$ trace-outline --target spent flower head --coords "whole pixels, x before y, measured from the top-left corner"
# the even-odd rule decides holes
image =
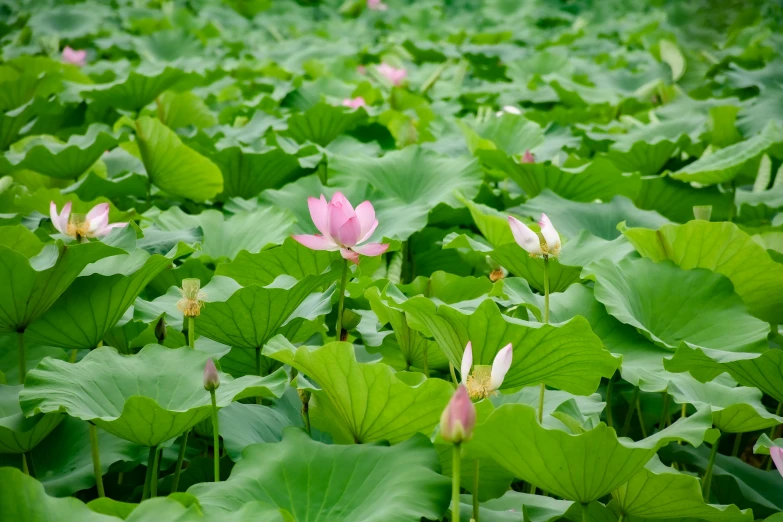
[[[182,286],[180,290],[182,297],[177,303],[177,308],[182,312],[185,317],[198,317],[200,314],[200,310],[204,305],[204,300],[207,298],[206,293],[200,290],[200,280],[196,278],[187,278],[182,280]]]

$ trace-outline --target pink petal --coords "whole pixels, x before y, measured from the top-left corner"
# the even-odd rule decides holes
[[[490,386],[493,391],[499,389],[503,382],[505,376],[511,365],[513,356],[512,345],[510,342],[509,344],[499,351],[494,360],[492,365]]]
[[[89,222],[94,219],[103,214],[108,214],[109,210],[109,203],[102,203],[95,206],[87,213],[86,218]]]
[[[548,250],[551,252],[556,252],[560,247],[560,238],[554,227],[548,217],[542,213],[541,219],[538,223],[541,229],[541,232],[546,242]]]
[[[529,253],[535,255],[543,255],[543,251],[541,248],[540,240],[537,234],[520,221],[512,216],[508,216],[508,221],[515,240],[519,246]]]
[[[322,250],[333,251],[339,248],[331,239],[321,235],[293,235],[293,239],[308,248],[315,250]]]
[[[332,237],[336,243],[342,246],[351,248],[355,246],[360,238],[361,230],[358,217],[354,215],[343,224]]]
[[[103,229],[109,223],[109,207],[108,203],[104,203],[97,205],[90,210],[86,216],[86,219],[89,226],[89,230],[92,232]]]
[[[358,253],[346,248],[340,248],[340,252],[343,258],[352,262],[358,265],[359,263],[359,255]]]
[[[329,203],[328,208],[328,235],[337,241],[339,231],[348,220],[355,216],[354,210],[350,203],[341,192],[337,192]]]
[[[370,201],[364,201],[356,207],[355,214],[359,221],[360,225],[360,238],[358,242],[361,242],[365,240],[369,237],[368,232],[372,233],[377,225],[374,208]]]
[[[62,52],[62,57],[64,62],[76,65],[81,66],[85,65],[87,52],[84,50],[75,50],[66,45]]]
[[[114,228],[124,228],[129,224],[126,222],[118,222],[116,223],[108,224],[92,232],[97,237],[102,237],[109,234]]]
[[[318,230],[325,236],[330,237],[328,234],[328,222],[329,206],[323,194],[321,194],[320,198],[308,197],[308,205],[311,217],[312,220]]]
[[[71,202],[66,203],[61,213],[58,216],[55,201],[50,201],[50,218],[55,229],[63,234],[67,234],[67,224],[71,208]]]
[[[343,100],[342,105],[348,107],[352,109],[357,109],[361,107],[366,107],[366,103],[363,97],[358,97],[351,99],[352,98],[347,98]]]
[[[782,477],[783,475],[783,448],[775,447],[770,447],[770,455],[778,470]]]
[[[378,221],[376,218],[368,231],[362,236],[358,242],[358,243],[362,243],[367,240],[372,236],[376,229],[378,225]]]
[[[353,250],[363,255],[370,257],[374,257],[382,254],[386,252],[389,247],[389,244],[373,243],[368,243],[363,245],[353,247]]]
[[[469,341],[466,346],[463,355],[461,362],[460,373],[461,371],[460,377],[462,383],[466,382],[471,369],[473,364],[472,343]]]
[[[531,164],[535,163],[535,158],[533,154],[528,150],[527,149],[522,157],[521,162],[521,163],[526,164]]]

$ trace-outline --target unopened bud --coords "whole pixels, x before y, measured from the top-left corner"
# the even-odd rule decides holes
[[[157,322],[154,331],[155,337],[161,345],[165,340],[167,333],[167,331],[164,317],[162,315]]]
[[[359,324],[362,318],[359,314],[356,313],[349,309],[345,309],[343,312],[342,323],[342,328],[349,331],[355,329]]]
[[[443,413],[440,422],[440,433],[443,439],[448,442],[454,444],[459,444],[469,440],[472,436],[476,421],[476,412],[475,407],[470,398],[467,388],[462,384],[460,384]]]
[[[220,381],[218,372],[214,362],[211,358],[207,360],[205,365],[203,377],[203,383],[206,390],[211,392],[217,389],[220,385]]]
[[[299,388],[297,391],[300,399],[303,404],[308,404],[310,400],[311,396],[311,392],[308,390]]]
[[[521,163],[527,164],[531,164],[535,163],[535,158],[533,154],[528,150],[527,149],[521,158]]]

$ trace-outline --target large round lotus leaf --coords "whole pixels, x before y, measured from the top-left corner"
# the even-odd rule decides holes
[[[96,241],[87,243],[66,245],[61,241],[44,245],[24,226],[19,225],[11,227],[0,227],[0,285],[5,291],[0,292],[0,333],[22,331],[49,308],[87,265],[105,257],[125,253],[125,251]]]
[[[358,363],[351,344],[336,342],[317,348],[303,346],[296,348],[281,336],[276,336],[264,347],[264,355],[292,366],[319,384],[321,390],[315,391],[311,411],[313,425],[319,429],[328,432],[340,443],[361,443],[385,440],[394,443],[404,441],[418,432],[431,434],[453,392],[453,386],[441,379],[421,379],[422,374],[396,373],[384,363]]]
[[[611,377],[621,362],[607,351],[584,318],[576,317],[565,323],[548,325],[523,321],[504,315],[493,301],[485,300],[470,314],[445,305],[437,306],[432,300],[419,296],[400,303],[399,306],[427,327],[452,364],[459,369],[464,349],[468,342],[472,343],[474,365],[491,365],[498,351],[510,342],[513,346],[512,363],[500,389],[513,389],[532,384],[543,383],[575,394],[588,395],[596,391],[602,377]]]
[[[287,429],[281,443],[251,445],[245,449],[242,460],[236,465],[227,481],[193,486],[189,490],[206,509],[213,506],[229,511],[239,510],[244,503],[255,500],[276,506],[291,514],[294,520],[302,522],[417,522],[422,518],[433,520],[439,519],[448,506],[450,487],[449,480],[439,474],[437,455],[427,437],[419,435],[395,446],[373,445],[326,445],[312,440],[300,429]]]
[[[12,386],[0,385],[0,453],[9,453],[16,454],[28,452],[35,447],[66,417],[58,413],[51,414],[39,414],[29,418],[25,417],[19,404],[18,395],[24,386]]]
[[[595,279],[595,298],[606,306],[608,312],[622,322],[633,326],[661,346],[674,349],[683,341],[708,348],[732,351],[759,351],[766,346],[769,325],[751,315],[742,301],[734,292],[731,282],[725,277],[703,269],[683,270],[670,262],[656,263],[648,259],[627,259],[618,263],[605,260],[591,264],[582,274]]]
[[[736,292],[754,315],[769,322],[778,323],[783,322],[783,266],[773,261],[769,254],[749,235],[732,223],[724,222],[718,223],[696,220],[682,225],[664,225],[658,231],[636,228],[626,229],[624,234],[642,256],[658,261],[669,260],[686,270],[702,268],[722,274],[730,279]]]
[[[709,411],[699,412],[688,418],[679,420],[664,430],[637,442],[626,439],[618,439],[615,430],[602,423],[591,430],[573,434],[560,430],[543,427],[538,423],[536,408],[521,404],[506,404],[495,410],[485,422],[476,427],[473,440],[465,447],[469,453],[493,458],[516,476],[558,496],[584,503],[599,499],[624,483],[639,471],[661,447],[674,440],[683,440],[694,445],[701,445],[705,433],[711,426],[711,415]]]
[[[187,348],[171,349],[156,345],[149,345],[133,356],[123,356],[112,347],[104,347],[94,350],[76,364],[49,359],[43,361],[27,375],[25,390],[20,394],[20,404],[27,415],[43,412],[65,412],[74,417],[90,421],[118,437],[146,446],[156,446],[183,433],[209,416],[211,411],[210,395],[203,387],[203,370],[209,354]],[[252,396],[279,397],[285,387],[286,379],[284,372],[280,370],[266,377],[246,376],[235,380],[226,374],[221,374],[221,385],[216,392],[218,407],[228,406],[233,400]]]

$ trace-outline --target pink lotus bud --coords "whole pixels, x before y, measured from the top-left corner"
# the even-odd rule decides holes
[[[217,389],[220,385],[220,381],[217,369],[211,357],[206,363],[203,376],[203,385],[206,390],[211,392]]]
[[[367,5],[368,9],[378,11],[385,11],[388,9],[388,5],[384,3],[380,0],[367,0]]]
[[[75,50],[68,46],[66,46],[62,52],[62,58],[65,63],[73,64],[81,67],[86,64],[86,58],[87,54],[86,50]]]
[[[476,421],[476,412],[475,407],[469,396],[467,388],[461,383],[441,416],[440,427],[440,433],[444,440],[453,444],[459,444],[469,440],[472,436]]]
[[[559,236],[557,232],[548,217],[542,212],[541,219],[538,223],[546,244],[546,253],[549,255],[555,256],[559,255],[561,244]]]
[[[366,107],[366,103],[363,97],[356,97],[354,98],[347,98],[342,101],[342,105],[349,108],[353,109],[357,109],[361,107]]]
[[[783,448],[777,447],[770,447],[770,455],[779,473],[783,476]]]
[[[377,71],[382,75],[390,82],[395,86],[399,86],[404,81],[407,76],[407,71],[403,68],[397,68],[385,63],[383,63],[377,67]]]
[[[526,164],[531,164],[535,163],[535,158],[533,154],[528,150],[526,150],[521,159],[521,163]]]
[[[519,220],[511,216],[508,216],[508,221],[514,238],[517,244],[532,256],[539,256],[544,254],[539,236]]]

